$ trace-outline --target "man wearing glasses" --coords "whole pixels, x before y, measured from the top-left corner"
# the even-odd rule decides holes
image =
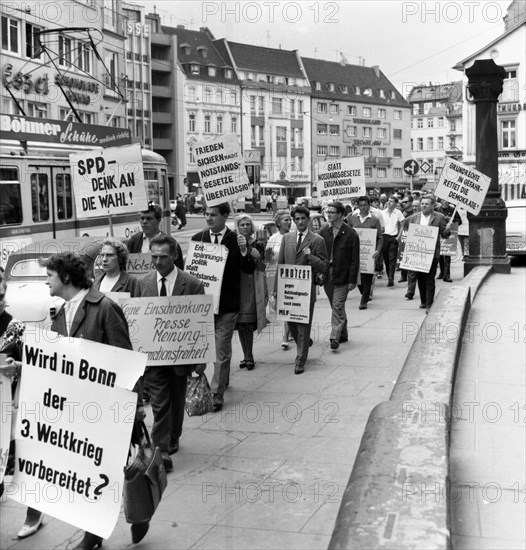
[[[320,229],[318,233],[324,239],[329,261],[329,267],[324,289],[332,307],[330,345],[332,350],[338,349],[341,342],[348,342],[347,318],[345,307],[348,292],[356,288],[360,260],[358,235],[354,229],[343,222],[345,207],[341,202],[328,203],[326,211],[329,222]]]

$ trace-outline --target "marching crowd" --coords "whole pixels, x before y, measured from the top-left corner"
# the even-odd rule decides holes
[[[361,196],[348,205],[338,202],[329,203],[324,210],[328,221],[316,234],[309,229],[310,210],[301,205],[274,212],[277,230],[265,244],[257,240],[254,222],[248,214],[237,216],[235,232],[225,225],[231,213],[229,203],[205,208],[206,227],[192,237],[192,241],[220,244],[228,249],[214,328],[216,356],[210,385],[213,396],[213,411],[220,411],[224,405],[224,396],[230,380],[233,334],[237,330],[243,354],[239,367],[248,371],[254,369],[254,332],[260,332],[267,324],[267,302],[276,309],[277,279],[265,276],[268,265],[291,264],[311,267],[312,273],[308,323],[284,322],[282,348],[287,350],[292,341],[296,346],[294,374],[304,374],[310,348],[313,344],[311,326],[318,286],[322,285],[331,305],[330,349],[334,351],[349,340],[346,309],[347,294],[357,287],[361,295],[359,310],[366,309],[373,296],[375,280],[386,274],[388,287],[394,287],[399,245],[409,224],[416,223],[438,227],[440,236],[446,239],[450,233],[453,209],[446,203],[439,204],[432,194],[419,195],[399,191],[390,196]],[[131,350],[127,321],[119,307],[104,292],[129,292],[132,297],[197,295],[205,293],[202,282],[184,271],[182,252],[176,240],[159,230],[162,213],[160,206],[152,205],[140,215],[141,230],[125,243],[108,237],[101,246],[98,258],[101,274],[93,279],[90,268],[77,253],[64,253],[51,256],[45,263],[50,295],[64,298],[65,304],[54,317],[52,329],[62,335],[78,337]],[[152,441],[161,451],[166,472],[173,470],[171,455],[178,451],[183,426],[187,376],[194,371],[202,375],[207,365],[196,365],[172,365],[149,367],[135,388],[138,400],[136,424],[144,419],[143,394],[150,402],[153,415]],[[10,357],[1,369],[3,374],[12,378],[13,390],[23,373],[21,355],[24,327],[6,312],[5,281],[0,273],[0,352]],[[407,283],[406,300],[412,300],[418,283],[421,308],[428,310],[433,304],[437,266],[444,281],[450,282],[449,257],[440,257],[440,243],[438,238],[430,273],[402,272],[398,283]],[[360,273],[360,243],[357,231],[360,227],[376,230],[375,273]],[[138,279],[126,273],[128,252],[150,252],[155,271]],[[21,539],[36,533],[42,523],[42,513],[28,507],[25,523],[17,534]],[[102,538],[87,532],[76,549],[91,549],[102,545]],[[132,542],[137,543],[147,534],[147,523],[132,524]],[[138,436],[134,429],[132,441]],[[462,223],[456,214],[455,221]]]

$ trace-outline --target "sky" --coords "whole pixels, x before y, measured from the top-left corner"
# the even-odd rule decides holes
[[[194,30],[207,26],[216,38],[227,38],[232,41],[291,50],[298,49],[301,56],[336,61],[341,60],[341,53],[350,64],[377,65],[403,95],[407,96],[412,86],[425,83],[444,83],[462,79],[462,73],[451,68],[459,61],[480,49],[504,32],[503,18],[512,1],[446,1],[355,0],[337,1],[313,0],[303,1],[273,0],[243,1],[133,0],[137,4],[145,6],[150,13],[155,5],[164,25],[174,26],[181,25]]]

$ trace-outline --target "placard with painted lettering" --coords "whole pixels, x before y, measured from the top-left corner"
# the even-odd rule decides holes
[[[252,188],[246,170],[240,144],[235,134],[226,134],[216,139],[197,142],[193,145],[193,151],[198,168],[198,172],[206,204],[210,207],[242,197],[251,196]]]
[[[446,239],[440,237],[440,255],[447,256],[456,256],[457,252],[458,232],[458,222],[453,222],[450,227],[450,236]]]
[[[348,199],[366,194],[366,190],[364,170],[364,157],[353,157],[351,158],[341,158],[328,161],[319,162],[315,164],[315,176],[317,184],[318,197],[322,202],[339,201]]]
[[[297,323],[308,324],[310,312],[310,305],[312,278],[312,267],[299,265],[279,264],[277,270],[277,314],[276,319],[279,321],[289,321]]]
[[[432,261],[433,261],[439,228],[434,226],[428,226],[410,223],[409,226],[405,243],[404,254],[400,263],[400,268],[420,272],[429,273]]]
[[[359,237],[360,247],[360,273],[373,274],[375,273],[375,262],[373,255],[376,250],[377,230],[369,228],[354,228]]]
[[[214,316],[212,295],[200,295],[134,298],[118,300],[130,327],[130,336],[134,350],[146,354],[149,366],[169,366],[215,362]]]
[[[70,161],[76,208],[77,218],[89,218],[104,215],[136,212],[147,209],[148,203],[147,194],[143,171],[143,167],[140,144],[133,144],[126,146],[109,148],[70,155]]]
[[[13,414],[14,410],[12,400],[11,379],[1,374],[0,375],[0,409],[2,412],[0,422],[0,483],[3,482],[5,472],[8,460],[11,436]],[[5,362],[7,355],[0,353],[0,366]]]
[[[127,266],[127,273],[136,277],[140,277],[149,273],[155,269],[150,253],[131,253],[128,255]]]
[[[26,506],[30,506],[70,524],[105,538],[110,537],[119,516],[124,477],[123,469],[126,464],[137,401],[137,394],[120,386],[130,386],[130,377],[122,374],[128,369],[136,380],[144,370],[147,358],[142,354],[84,340],[79,347],[78,339],[60,337],[56,334],[32,328],[26,332],[15,435],[16,445],[15,474],[9,492],[10,497]],[[118,349],[118,357],[111,358],[110,349]],[[48,338],[37,338],[45,334]]]
[[[491,178],[471,167],[454,160],[447,157],[435,191],[436,196],[449,202],[456,206],[462,207],[474,215],[478,215],[481,209],[491,181]]]
[[[228,250],[225,245],[205,242],[190,241],[185,261],[185,271],[202,281],[205,288],[205,293],[213,296],[214,300],[214,314],[218,314],[223,275],[228,255]]]

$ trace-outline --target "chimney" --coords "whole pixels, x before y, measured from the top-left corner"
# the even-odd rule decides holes
[[[176,26],[178,27],[176,28],[181,29],[185,29],[185,26],[180,24]]]

